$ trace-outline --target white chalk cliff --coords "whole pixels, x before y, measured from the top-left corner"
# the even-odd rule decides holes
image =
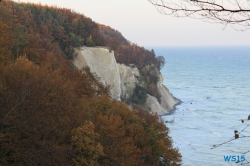
[[[118,66],[120,77],[121,82],[120,86],[121,90],[121,96],[119,96],[123,99],[127,99],[132,95],[134,90],[136,86],[136,84],[140,84],[138,80],[137,79],[140,75],[140,73],[138,69],[134,66],[133,65],[129,66],[123,65],[125,64],[119,64],[118,62]]]
[[[166,87],[162,84],[163,82],[163,78],[161,74],[159,74],[159,78],[160,78],[157,84],[158,89],[161,94],[161,102],[160,104],[154,96],[148,95],[146,103],[150,108],[152,112],[157,112],[158,115],[163,115],[169,113],[170,110],[173,110],[175,105],[179,103],[179,100],[173,97],[173,96]]]
[[[81,47],[80,49],[76,49],[77,55],[74,59],[73,63],[77,68],[81,69],[87,66],[90,68],[90,71],[96,73],[100,78],[101,82],[107,85],[111,85],[112,88],[111,93],[111,97],[119,102],[121,99],[128,99],[133,93],[136,84],[140,84],[138,80],[140,73],[138,69],[134,65],[127,66],[123,64],[118,64],[115,59],[114,52],[106,48],[102,47]],[[173,109],[175,104],[177,104],[179,101],[172,96],[167,88],[163,84],[163,78],[160,74],[160,78],[157,86],[162,96],[161,99],[161,105],[155,97],[148,95],[146,103],[152,112],[157,112],[158,115],[161,115],[169,113],[169,111]]]
[[[116,100],[120,101],[121,90],[120,85],[120,77],[117,63],[116,62],[113,51],[109,51],[107,48],[99,47],[101,48],[89,47],[82,47],[78,50],[77,48],[76,50],[78,54],[74,59],[73,64],[79,69],[81,69],[87,66],[89,67],[91,72],[96,74],[100,77],[100,81],[105,85],[110,85],[112,86],[111,93],[111,97]]]

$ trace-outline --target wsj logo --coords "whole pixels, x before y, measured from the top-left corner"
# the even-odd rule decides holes
[[[245,160],[245,156],[243,155],[227,155],[229,156],[224,156],[224,161],[227,162],[235,162],[239,163],[240,162],[244,162]]]

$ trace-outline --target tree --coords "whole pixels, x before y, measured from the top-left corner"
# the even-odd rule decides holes
[[[71,143],[73,146],[73,150],[74,148],[75,155],[72,160],[72,164],[74,165],[93,166],[99,166],[98,160],[99,156],[103,155],[103,149],[102,145],[98,142],[96,142],[96,139],[99,138],[99,135],[93,131],[95,127],[93,123],[89,121],[86,121],[84,125],[73,130],[72,133]]]
[[[246,30],[250,28],[250,0],[230,0],[226,1],[220,0],[147,0],[156,7],[159,12],[165,15],[169,15],[177,17],[189,17],[203,20],[203,21],[215,23],[221,23],[225,25],[240,25],[240,30]]]
[[[21,26],[16,26],[13,31],[14,36],[12,37],[14,38],[13,47],[14,53],[12,54],[16,54],[16,58],[20,57],[19,56],[19,54],[24,48],[24,47],[28,45],[29,41],[28,35],[26,31],[26,27],[23,25],[19,25]]]
[[[10,53],[9,48],[11,44],[11,40],[10,36],[9,27],[6,23],[5,25],[0,19],[0,37],[1,35],[0,40],[0,61],[1,63],[5,62],[10,59],[11,54]]]
[[[135,89],[131,97],[133,102],[137,104],[144,104],[146,102],[147,98],[147,93],[146,88],[143,87],[139,85],[136,85]]]
[[[158,69],[159,70],[160,70],[164,67],[165,63],[165,58],[163,56],[160,56],[156,57],[156,65]]]
[[[136,109],[132,110],[124,103],[111,100],[108,95],[110,87],[102,84],[96,76],[88,70],[76,70],[69,59],[75,55],[73,48],[85,44],[92,46],[102,45],[104,39],[99,32],[98,25],[91,20],[68,9],[44,6],[40,4],[25,4],[7,0],[1,2],[0,7],[0,165],[38,165],[43,166],[54,165],[67,166],[71,165],[110,166],[117,165],[124,166],[131,165],[158,166],[163,165],[162,158],[166,161],[165,165],[181,165],[181,157],[177,149],[172,147],[172,141],[168,134],[168,129],[162,122],[158,122],[158,116],[140,113]],[[124,49],[120,49],[124,59],[128,58],[128,64],[134,62],[141,65],[155,66],[156,62],[155,56],[149,51],[136,45],[125,45]],[[137,85],[135,98],[140,102],[145,102],[147,89]],[[120,35],[118,49],[122,43],[127,43]],[[152,76],[149,80],[155,80]]]
[[[96,46],[95,45],[94,41],[93,43],[92,35],[88,35],[90,36],[86,39],[86,45],[90,47]]]

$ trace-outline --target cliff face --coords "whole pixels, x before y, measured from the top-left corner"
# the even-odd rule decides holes
[[[121,90],[121,98],[123,99],[127,99],[132,95],[135,88],[136,84],[140,84],[140,83],[137,78],[140,76],[140,72],[139,71],[136,67],[132,66],[127,66],[123,64],[118,64],[118,66],[121,82],[120,86]]]
[[[108,49],[100,47],[101,48],[87,47],[82,47],[78,50],[76,50],[78,54],[74,59],[73,63],[74,63],[77,68],[81,69],[87,66],[89,67],[91,72],[97,74],[100,78],[100,80],[103,84],[112,86],[111,93],[111,97],[116,100],[120,101],[121,90],[120,85],[120,77],[117,63],[116,62],[113,51],[110,52]]]
[[[160,78],[157,84],[157,86],[160,92],[162,97],[161,98],[161,106],[166,110],[172,110],[177,103],[179,103],[179,100],[173,97],[171,93],[169,92],[168,88],[163,85],[163,80],[164,80],[162,75],[160,73],[159,78]]]
[[[136,84],[143,86],[143,83],[138,80],[140,77],[140,73],[138,69],[133,65],[127,66],[123,64],[118,64],[115,59],[113,50],[111,53],[108,49],[100,47],[82,47],[75,51],[79,54],[75,57],[73,62],[77,68],[81,69],[87,66],[90,68],[90,71],[95,73],[99,76],[102,83],[111,85],[112,88],[111,93],[111,97],[116,100],[120,101],[122,99],[127,99],[133,94]],[[161,94],[161,105],[155,97],[148,95],[146,105],[150,108],[151,112],[155,112],[159,115],[167,114],[171,110],[173,109],[174,105],[180,102],[172,96],[167,88],[163,84],[162,86],[163,81],[163,77],[159,73],[159,80],[157,86]]]
[[[169,111],[173,110],[175,105],[179,103],[179,100],[173,97],[173,96],[169,91],[163,84],[163,76],[159,73],[158,72],[159,81],[157,83],[157,87],[161,95],[161,103],[159,103],[157,99],[155,97],[148,94],[147,100],[146,102],[147,104],[150,108],[152,112],[156,112],[159,115],[163,115],[169,113]]]

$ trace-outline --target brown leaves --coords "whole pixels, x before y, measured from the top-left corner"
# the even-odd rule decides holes
[[[49,165],[47,163],[64,163],[68,166],[67,162],[62,161],[67,158],[69,147],[65,141],[70,135],[71,130],[75,127],[84,122],[83,114],[78,113],[78,107],[75,107],[82,101],[76,93],[78,90],[82,93],[86,92],[83,88],[88,88],[88,81],[83,82],[79,82],[77,77],[71,80],[69,68],[53,69],[47,65],[38,66],[33,63],[24,57],[19,57],[14,64],[11,63],[5,66],[1,66],[0,79],[0,111],[0,125],[2,129],[0,135],[10,135],[9,137],[5,137],[8,141],[4,142],[2,138],[0,141],[0,145],[6,152],[11,151],[10,158],[18,163],[22,163],[26,160],[32,163],[36,161],[39,162],[43,160],[44,165]],[[4,157],[1,163],[5,163],[5,159],[9,160]],[[93,90],[88,92],[94,94]],[[81,76],[80,71],[77,76]],[[57,158],[54,156],[59,156],[62,158]],[[38,165],[36,162],[32,165]],[[21,162],[18,158],[22,158]]]
[[[69,58],[73,56],[73,38],[69,34],[80,35],[82,43],[89,36],[96,44],[101,43],[102,38],[99,34],[97,25],[89,19],[72,12],[67,9],[59,9],[55,7],[44,7],[40,5],[24,4],[18,4],[14,2],[5,1],[0,8],[0,86],[0,159],[0,163],[4,165],[105,165],[159,165],[159,155],[171,161],[176,165],[180,165],[180,155],[177,150],[172,147],[171,140],[168,136],[168,128],[158,121],[157,116],[131,111],[127,105],[110,100],[108,95],[110,87],[102,85],[94,75],[84,73],[69,67],[71,62],[63,60],[64,56]],[[135,45],[119,47],[120,60],[127,60],[123,63],[134,63],[139,65],[155,63],[155,57],[151,52]],[[71,23],[78,16],[79,25],[74,24],[73,31]],[[178,158],[171,158],[172,154],[177,154]]]
[[[123,45],[116,47],[115,52],[115,54],[117,62],[127,64],[127,65],[133,63],[131,64],[135,64],[138,68],[144,67],[142,66],[154,64],[156,65],[157,61],[155,55],[150,51],[145,49],[145,48],[137,46],[136,44],[131,44],[133,45]]]
[[[1,153],[4,151],[11,153],[1,159],[1,163],[8,165],[9,157],[16,164],[22,164],[26,161],[35,165],[39,162],[46,166],[49,163],[66,163],[61,165],[69,165],[67,156],[70,152],[70,160],[72,165],[144,165],[159,165],[159,155],[178,164],[180,160],[180,156],[177,150],[172,147],[171,140],[167,135],[168,131],[167,127],[162,123],[158,122],[157,116],[151,115],[141,111],[135,112],[130,110],[125,104],[112,101],[109,97],[104,95],[100,97],[95,96],[96,92],[91,87],[90,79],[85,75],[80,72],[69,70],[65,65],[60,68],[53,68],[48,65],[36,65],[24,57],[19,57],[14,64],[1,67],[0,77],[2,78],[0,86],[1,96],[0,114],[1,118],[0,125],[5,133],[1,132],[0,137],[5,139],[0,139]],[[173,159],[171,154],[175,154],[179,157]],[[18,160],[21,156],[22,160]]]
[[[95,130],[95,127],[93,123],[89,121],[86,121],[84,125],[75,129],[72,131],[71,144],[73,147],[73,151],[74,155],[72,158],[72,164],[75,165],[97,166],[99,165],[98,160],[99,157],[104,154],[102,145],[96,140],[99,138],[99,134],[95,133],[94,128]]]
[[[250,115],[249,115],[247,120],[250,120]],[[244,120],[242,119],[241,118],[241,122],[244,123]]]
[[[239,137],[239,133],[236,129],[234,132],[235,136],[235,139],[238,139]],[[247,125],[241,132],[245,130],[249,125]],[[241,121],[243,124],[245,122],[242,118]],[[250,115],[249,115],[247,120],[250,120]]]
[[[239,138],[239,134],[237,130],[234,131],[235,137],[235,139],[238,139]]]
[[[1,18],[0,21],[0,63],[5,63],[11,59],[11,53],[9,49],[10,48],[11,42],[9,26],[1,21]]]

